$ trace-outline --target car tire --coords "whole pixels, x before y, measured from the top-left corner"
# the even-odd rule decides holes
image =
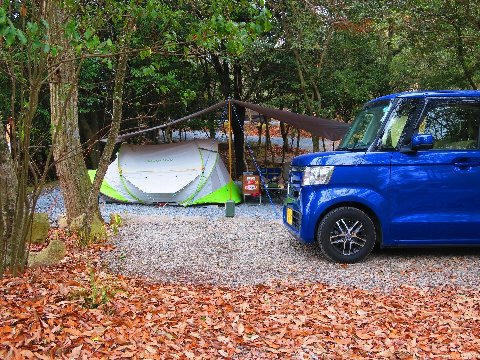
[[[353,263],[361,261],[369,255],[375,245],[377,236],[375,226],[371,218],[364,212],[359,209],[352,207],[341,207],[330,211],[324,216],[319,225],[317,233],[317,241],[323,254],[328,258],[336,262],[345,263]]]

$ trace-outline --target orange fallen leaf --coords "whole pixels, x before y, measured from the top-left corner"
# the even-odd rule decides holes
[[[363,340],[371,339],[372,337],[371,335],[365,332],[358,330],[355,333],[355,335],[359,338]]]
[[[238,323],[237,327],[237,331],[238,335],[242,335],[243,334],[245,329],[243,324],[242,323]]]

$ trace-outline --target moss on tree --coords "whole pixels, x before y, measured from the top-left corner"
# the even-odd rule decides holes
[[[48,232],[50,228],[50,225],[47,213],[35,213],[33,219],[32,226],[27,238],[31,243],[36,244],[42,244],[46,242],[48,236]]]
[[[42,250],[38,252],[34,252],[30,253],[28,260],[28,266],[33,267],[48,266],[57,264],[65,257],[66,251],[66,246],[62,241],[58,240],[51,240],[47,247]]]

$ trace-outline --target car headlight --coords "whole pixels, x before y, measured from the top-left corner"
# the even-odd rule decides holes
[[[329,183],[334,170],[334,166],[307,166],[304,171],[302,182],[302,186],[309,185],[314,185],[327,184]]]

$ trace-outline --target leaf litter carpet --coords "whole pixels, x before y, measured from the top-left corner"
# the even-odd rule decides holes
[[[5,359],[173,359],[254,359],[393,358],[397,359],[444,358],[474,359],[480,357],[480,291],[465,284],[452,282],[451,286],[434,282],[412,286],[407,283],[393,287],[360,287],[345,283],[311,281],[304,283],[297,278],[277,281],[271,276],[264,284],[249,280],[215,285],[210,275],[191,282],[178,278],[179,282],[153,280],[148,277],[118,275],[109,268],[106,259],[120,256],[122,234],[114,244],[95,245],[87,249],[76,248],[75,241],[57,231],[54,236],[65,239],[68,245],[68,255],[58,266],[29,270],[21,277],[7,276],[0,281],[0,358]],[[355,271],[362,272],[364,268],[344,267],[329,263],[335,277],[348,278]],[[407,256],[393,253],[389,261],[397,262]]]

